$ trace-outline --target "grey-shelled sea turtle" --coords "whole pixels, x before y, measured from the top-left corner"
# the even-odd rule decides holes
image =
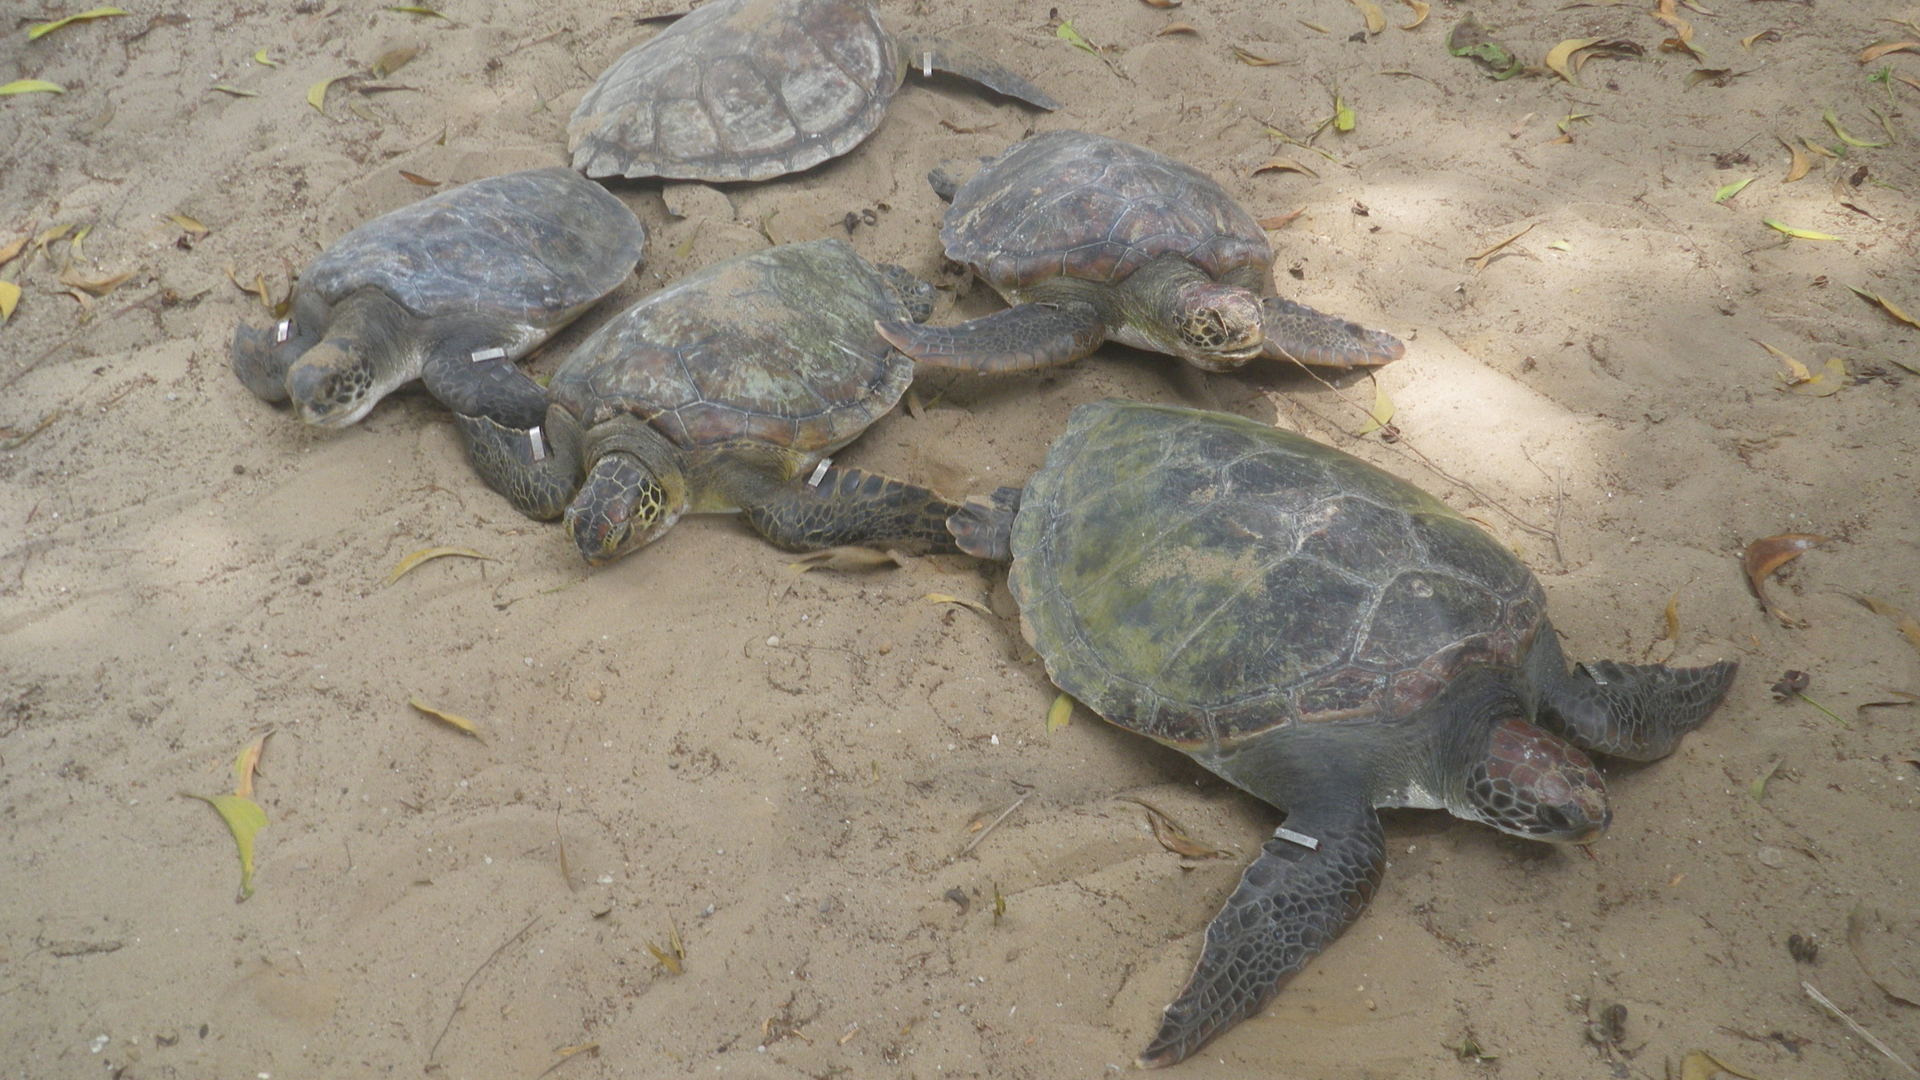
[[[959,76],[1041,109],[1054,110],[1058,103],[1014,72],[945,41],[889,33],[871,0],[711,0],[619,58],[591,87],[574,111],[568,127],[573,166],[591,177],[664,178],[719,182],[762,180],[805,169],[850,151],[876,129],[909,67]]]
[[[1386,864],[1378,807],[1436,807],[1522,837],[1584,843],[1611,822],[1602,780],[1581,748],[1640,761],[1664,756],[1720,702],[1736,670],[1731,661],[1687,669],[1599,662],[1568,669],[1536,579],[1507,549],[1430,495],[1344,453],[1240,417],[1112,400],[1080,407],[1027,487],[974,501],[950,523],[965,551],[1013,561],[1008,580],[1028,636],[1056,684],[1107,719],[1179,750],[1287,815],[1209,927],[1199,963],[1139,1061],[1148,1067],[1174,1063],[1260,1007],[1363,911]]]
[[[475,465],[487,482],[531,518],[564,517],[566,529],[590,563],[603,563],[651,541],[687,513],[741,511],[751,526],[780,546],[800,550],[855,544],[956,551],[945,522],[959,507],[924,488],[825,464],[824,457],[853,440],[898,401],[912,378],[913,364],[874,332],[875,320],[925,316],[931,309],[930,287],[895,267],[874,267],[837,238],[754,251],[706,268],[635,304],[596,330],[558,367],[545,392],[521,375],[522,398],[511,406],[456,417]]]
[[[950,328],[888,323],[881,332],[920,363],[985,371],[1023,370],[1061,364],[1086,356],[1107,339],[1178,357],[1208,371],[1234,370],[1257,355],[1335,367],[1380,365],[1401,357],[1405,347],[1395,338],[1273,295],[1272,250],[1263,229],[1210,177],[1189,165],[1128,142],[1077,131],[1054,131],[1018,142],[955,190],[941,231],[947,257],[968,267],[1015,306]],[[937,171],[936,190],[948,193]]]
[[[241,324],[232,343],[233,370],[248,390],[269,403],[291,399],[302,420],[329,428],[351,425],[400,385],[424,376],[429,390],[457,411],[479,411],[504,382],[518,377],[511,364],[625,281],[643,257],[646,231],[625,205],[598,185],[564,168],[546,168],[473,181],[390,212],[350,231],[306,268],[295,287],[290,317],[265,333]]]

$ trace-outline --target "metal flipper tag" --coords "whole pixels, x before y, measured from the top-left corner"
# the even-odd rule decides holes
[[[283,319],[275,325],[273,341],[276,345],[283,344],[289,340],[291,335],[291,319]]]
[[[528,438],[532,460],[537,463],[546,460],[547,452],[540,426],[535,426],[528,430]]]
[[[1317,838],[1282,827],[1276,830],[1276,836],[1282,839],[1298,845],[1312,851],[1316,851],[1321,844]]]
[[[473,351],[470,355],[470,361],[476,363],[493,360],[502,360],[506,359],[506,353],[503,349],[497,347]]]
[[[923,51],[921,59],[923,78],[930,78],[932,73],[933,61],[933,54],[931,50]]]
[[[817,489],[829,469],[832,458],[823,458],[818,464],[806,483],[809,488]]]

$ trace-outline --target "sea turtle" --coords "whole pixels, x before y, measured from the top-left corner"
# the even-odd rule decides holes
[[[1525,838],[1579,843],[1595,839],[1611,822],[1602,780],[1583,749],[1641,761],[1664,756],[1720,702],[1736,670],[1732,661],[1687,668],[1595,662],[1568,670],[1538,582],[1511,552],[1432,496],[1344,453],[1237,416],[1111,400],[1080,407],[1028,485],[972,501],[949,523],[965,551],[1013,561],[1008,580],[1026,633],[1057,685],[1110,721],[1182,751],[1219,776],[1285,811],[1285,818],[1207,930],[1200,962],[1142,1055],[1143,1067],[1173,1064],[1262,1005],[1359,915],[1374,892],[1387,858],[1377,807],[1439,808]]]
[[[751,527],[784,548],[803,550],[855,544],[954,552],[945,521],[960,508],[928,490],[853,469],[829,467],[824,457],[853,440],[898,401],[912,378],[913,364],[874,332],[875,320],[928,314],[932,289],[896,267],[874,267],[837,237],[764,249],[715,264],[637,303],[596,330],[563,361],[544,392],[520,374],[521,396],[512,407],[455,416],[475,466],[488,483],[531,518],[564,517],[567,531],[590,563],[603,563],[654,540],[686,513],[742,511]]]
[[[931,177],[938,192],[953,195],[941,232],[948,258],[968,267],[1015,306],[950,328],[888,323],[881,332],[904,352],[925,364],[990,371],[1025,370],[1061,364],[1086,356],[1109,338],[1140,349],[1170,354],[1211,372],[1236,369],[1258,355],[1338,368],[1387,364],[1405,352],[1400,340],[1273,295],[1272,251],[1263,229],[1207,174],[1157,152],[1105,136],[1063,129],[1019,141],[954,190],[940,169]]]
[[[354,423],[397,387],[423,376],[430,391],[457,411],[476,412],[518,374],[510,365],[627,279],[643,256],[646,231],[626,206],[599,185],[558,167],[512,173],[464,184],[383,215],[350,231],[306,268],[295,287],[290,317],[266,332],[239,325],[232,344],[233,371],[250,391],[269,403],[291,399],[301,419],[335,429]]]
[[[711,0],[617,59],[584,95],[568,125],[573,165],[590,177],[665,178],[720,182],[762,180],[806,169],[851,150],[877,128],[908,67],[956,75],[1041,109],[1054,110],[1059,104],[1019,75],[949,42],[888,32],[871,0]]]

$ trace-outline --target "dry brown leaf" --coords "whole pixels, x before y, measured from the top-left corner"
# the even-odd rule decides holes
[[[409,705],[417,711],[442,722],[474,738],[484,740],[475,725],[464,717],[424,704],[418,697],[409,698]]]
[[[1803,137],[1801,141],[1802,146],[1810,153],[1830,159],[1838,160],[1840,155],[1820,144],[1814,143]]]
[[[1910,326],[1920,328],[1920,323],[1894,303],[1877,294],[1849,285],[1849,289],[1861,297],[1879,306],[1888,314],[1897,320]],[[4,258],[0,258],[0,262],[4,262]]]
[[[1386,26],[1386,17],[1380,7],[1371,0],[1348,0],[1359,10],[1363,17],[1367,34],[1372,35],[1382,33]]]
[[[234,285],[243,292],[254,294],[269,311],[273,310],[274,304],[271,294],[265,284],[263,275],[256,275],[255,283],[251,286],[244,284],[238,279],[234,268],[230,265],[225,268],[225,274]]]
[[[1910,1006],[1920,1006],[1920,963],[1911,946],[1920,930],[1920,918],[1891,918],[1879,911],[1869,911],[1864,904],[1857,904],[1849,914],[1847,924],[1847,942],[1857,961],[1877,986],[1890,997]]]
[[[1891,620],[1916,650],[1920,650],[1920,621],[1894,605],[1870,596],[1856,596],[1855,599],[1875,613]]]
[[[1790,628],[1806,625],[1772,603],[1765,590],[1765,580],[1781,567],[1818,545],[1829,542],[1831,538],[1817,534],[1787,533],[1763,538],[1748,545],[1743,554],[1743,567],[1751,589],[1768,613]]]
[[[1466,257],[1465,261],[1471,263],[1476,271],[1483,270],[1492,256],[1530,231],[1538,222],[1529,224],[1519,231],[1491,246],[1473,255]]]
[[[1779,142],[1790,152],[1791,158],[1789,170],[1783,182],[1788,183],[1797,181],[1805,177],[1811,168],[1811,159],[1798,148],[1785,140],[1776,136]]]
[[[1920,52],[1920,41],[1908,40],[1878,42],[1864,49],[1858,58],[1860,64],[1868,64],[1890,53],[1898,51],[1909,51]]]
[[[1547,53],[1543,62],[1545,67],[1570,83],[1575,83],[1574,73],[1568,65],[1574,53],[1602,40],[1598,38],[1565,39]]]
[[[973,610],[982,615],[991,618],[993,617],[991,610],[981,603],[944,593],[928,593],[922,599],[928,602],[959,605]]]
[[[434,547],[414,551],[403,558],[389,575],[383,584],[391,585],[404,576],[425,562],[444,557],[460,557],[491,561],[491,557],[470,549],[451,547]]]
[[[370,67],[370,73],[376,78],[384,78],[397,71],[411,61],[420,52],[417,47],[408,46],[389,50],[381,54]]]
[[[1745,1080],[1758,1080],[1760,1079],[1726,1064],[1704,1050],[1690,1051],[1684,1058],[1681,1067],[1681,1080],[1711,1080],[1715,1076],[1723,1072]]]
[[[1400,25],[1400,29],[1409,31],[1418,28],[1429,16],[1432,6],[1424,0],[1401,0],[1412,9],[1415,17],[1411,23]]]
[[[33,238],[32,245],[35,249],[44,251],[49,245],[64,237],[75,228],[75,222],[50,227]]]
[[[70,267],[57,276],[60,283],[98,297],[107,295],[133,275],[128,272],[103,277],[89,278],[81,276],[78,271]]]
[[[0,265],[3,265],[19,255],[25,248],[30,238],[23,236],[11,243],[0,248]]]
[[[897,552],[851,545],[808,552],[787,565],[794,574],[802,574],[815,569],[825,569],[837,571],[868,571],[898,567],[905,564]]]
[[[208,234],[210,229],[196,219],[184,214],[170,214],[166,219],[176,224],[183,230],[196,237]]]
[[[1782,34],[1776,29],[1769,28],[1743,38],[1740,43],[1743,49],[1751,50],[1754,44],[1762,41],[1772,43],[1782,41]]]
[[[1678,642],[1680,630],[1680,624],[1678,604],[1679,590],[1674,590],[1665,609],[1665,631],[1664,640]]]
[[[1142,0],[1146,5],[1157,9],[1168,9],[1181,6],[1182,0]]]
[[[1125,795],[1126,800],[1137,803],[1147,810],[1150,827],[1157,841],[1167,850],[1183,857],[1193,859],[1209,859],[1227,857],[1230,852],[1201,844],[1191,838],[1186,831],[1165,812],[1144,800]]]
[[[1168,24],[1156,32],[1155,36],[1166,36],[1176,34],[1187,34],[1198,35],[1198,30],[1190,24],[1182,22]]]
[[[1305,213],[1305,206],[1284,214],[1258,219],[1257,224],[1264,230],[1270,231],[1286,227]]]
[[[1276,66],[1280,61],[1267,58],[1254,53],[1239,46],[1232,46],[1233,55],[1240,61],[1251,66]]]
[[[420,186],[431,187],[439,186],[443,181],[433,180],[406,170],[399,170],[399,175],[410,183]]]
[[[1280,172],[1287,171],[1300,173],[1311,176],[1318,176],[1311,168],[1289,159],[1275,158],[1262,163],[1251,170],[1250,175],[1258,175],[1265,172]]]

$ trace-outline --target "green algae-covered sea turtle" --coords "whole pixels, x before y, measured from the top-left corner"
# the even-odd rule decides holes
[[[457,411],[475,412],[517,374],[510,365],[626,280],[644,255],[644,227],[618,198],[568,169],[547,167],[470,182],[383,215],[352,230],[309,265],[296,285],[290,317],[266,333],[241,324],[231,345],[233,369],[246,388],[269,403],[291,399],[302,420],[325,427],[345,427],[362,418],[383,396],[421,376],[432,393]]]
[[[1581,748],[1641,761],[1664,756],[1719,703],[1736,670],[1731,661],[1687,669],[1599,662],[1568,669],[1537,582],[1513,554],[1436,499],[1352,456],[1239,417],[1111,400],[1081,407],[1024,490],[1002,489],[990,501],[974,500],[950,524],[965,551],[1013,561],[1008,580],[1028,636],[1056,684],[1110,721],[1175,748],[1287,815],[1207,930],[1201,960],[1139,1060],[1145,1067],[1172,1064],[1264,1005],[1281,985],[1352,923],[1372,897],[1386,860],[1378,807],[1436,807],[1522,837],[1578,843],[1596,838],[1611,821],[1602,780]]]
[[[1208,371],[1232,370],[1258,355],[1338,368],[1391,363],[1405,351],[1397,338],[1274,296],[1271,246],[1255,220],[1205,173],[1162,154],[1109,137],[1068,130],[1041,134],[1017,143],[955,190],[941,231],[947,257],[970,268],[1015,306],[950,328],[888,323],[881,331],[903,351],[924,364],[989,371],[1025,370],[1066,363],[1092,353],[1105,339],[1178,357]]]
[[[1054,110],[1058,103],[1014,72],[945,41],[889,33],[871,0],[711,0],[619,58],[591,87],[573,113],[568,130],[574,167],[591,177],[664,178],[719,182],[761,180],[803,170],[849,151],[877,129],[908,68],[954,74],[1041,109]]]
[[[655,539],[686,513],[741,511],[752,527],[780,546],[799,551],[854,544],[956,551],[945,522],[959,507],[924,488],[827,464],[825,457],[854,439],[898,401],[912,378],[913,365],[874,332],[875,320],[927,315],[931,288],[895,267],[874,267],[838,238],[768,248],[716,264],[646,298],[600,327],[563,361],[544,392],[521,375],[522,397],[511,406],[456,417],[477,470],[522,512],[539,520],[559,517],[589,563],[606,562]]]

